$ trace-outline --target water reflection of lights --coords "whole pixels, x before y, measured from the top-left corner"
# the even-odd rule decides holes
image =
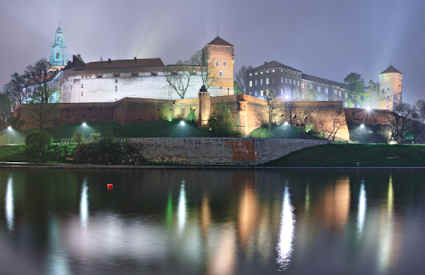
[[[344,177],[337,180],[335,186],[328,186],[323,198],[323,202],[321,206],[321,211],[323,211],[323,219],[327,226],[343,228],[347,222],[349,214],[350,206],[350,182],[348,177]]]
[[[230,226],[226,226],[219,238],[217,243],[217,247],[215,251],[212,255],[209,261],[208,274],[215,275],[227,275],[234,274],[235,262],[236,261],[235,256],[235,251],[236,247],[235,242],[235,234],[233,228]]]
[[[256,197],[255,192],[251,186],[245,185],[243,190],[241,196],[239,207],[238,220],[240,239],[242,247],[246,248],[250,239],[257,228],[257,221],[259,205]]]
[[[203,236],[206,237],[208,233],[208,229],[211,223],[211,210],[210,210],[208,197],[204,195],[201,205],[201,227]]]
[[[89,214],[89,210],[88,193],[88,189],[87,184],[85,181],[82,187],[80,203],[80,219],[82,227],[87,227],[87,225]]]
[[[392,180],[392,176],[390,176],[388,186],[387,194],[386,215],[381,216],[381,226],[379,252],[378,257],[379,271],[382,273],[386,272],[390,265],[394,242],[395,242],[393,232],[393,223],[394,199],[393,185]]]
[[[281,216],[280,233],[278,245],[277,249],[278,253],[278,257],[277,261],[280,266],[283,270],[287,268],[291,260],[291,256],[293,251],[293,243],[294,235],[295,219],[292,206],[290,200],[290,196],[288,187],[285,187],[282,206]]]
[[[366,198],[366,194],[365,190],[364,183],[362,183],[360,189],[359,199],[358,210],[358,232],[360,235],[363,231],[365,219],[366,209],[367,205]]]
[[[11,177],[10,176],[8,180],[7,187],[5,201],[5,210],[7,226],[10,231],[12,231],[14,226],[14,210],[13,191],[13,181]]]
[[[182,232],[185,226],[186,220],[186,216],[187,212],[186,207],[186,200],[185,185],[183,182],[180,187],[179,199],[178,204],[177,213],[178,231],[181,232]]]

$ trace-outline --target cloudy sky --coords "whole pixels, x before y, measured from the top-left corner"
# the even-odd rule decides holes
[[[212,1],[190,0],[122,0],[118,1],[104,0],[16,0],[10,1],[0,0],[0,85],[4,84],[13,72],[22,72],[27,65],[41,58],[49,56],[49,51],[58,23],[63,26],[69,56],[78,52],[87,61],[110,58],[161,57],[166,64],[187,58],[218,34],[236,46],[236,65],[260,65],[265,61],[276,60],[315,75],[341,82],[350,71],[361,73],[366,80],[377,80],[377,74],[392,64],[404,73],[405,86],[404,100],[410,102],[425,97],[425,35],[425,0],[283,0],[218,0]]]

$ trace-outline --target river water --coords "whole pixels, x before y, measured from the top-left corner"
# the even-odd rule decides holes
[[[170,169],[105,171],[78,171],[22,169],[10,170],[3,168],[0,172],[0,274],[215,274],[219,275],[234,274],[422,274],[425,269],[424,251],[425,247],[425,170],[389,170],[373,169],[355,170],[307,169],[223,170]]]

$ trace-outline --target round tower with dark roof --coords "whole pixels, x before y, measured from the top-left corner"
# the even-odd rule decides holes
[[[383,108],[389,110],[393,110],[394,107],[402,102],[402,95],[403,87],[402,82],[403,78],[403,74],[399,71],[393,66],[390,66],[384,71],[379,75],[379,92],[381,96],[382,100],[381,104]]]

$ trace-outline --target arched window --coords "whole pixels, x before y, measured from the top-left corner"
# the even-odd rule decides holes
[[[59,59],[60,57],[60,53],[56,53],[56,59]]]

